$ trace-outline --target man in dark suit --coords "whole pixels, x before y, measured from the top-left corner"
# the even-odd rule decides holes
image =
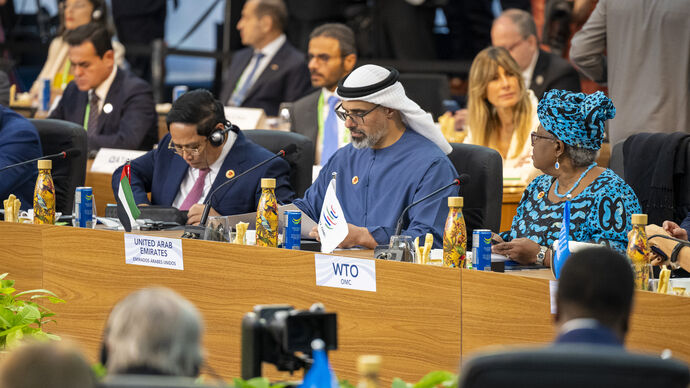
[[[308,65],[311,76],[311,82],[312,86],[319,89],[296,101],[292,105],[290,113],[291,130],[309,137],[315,146],[315,164],[323,166],[337,149],[349,142],[349,133],[344,126],[344,122],[335,115],[335,106],[340,101],[334,92],[339,81],[351,72],[357,60],[354,32],[344,24],[334,23],[319,26],[311,33],[308,51]]]
[[[248,140],[237,127],[231,125],[226,120],[222,104],[213,98],[210,92],[200,89],[186,93],[176,100],[166,118],[169,132],[159,143],[157,148],[131,162],[131,185],[135,203],[171,206],[188,211],[188,224],[195,224],[199,222],[206,197],[228,179],[240,174],[262,161],[272,157],[272,153]],[[279,202],[291,202],[295,195],[289,183],[289,164],[280,157],[247,174],[234,183],[230,183],[215,193],[211,205],[210,215],[231,215],[256,211],[261,193],[260,178],[276,178],[275,194]],[[113,173],[112,181],[113,191],[117,193],[122,167]],[[151,192],[151,200],[146,196]]]
[[[282,0],[248,0],[242,9],[242,16],[237,25],[243,44],[250,46],[235,53],[229,66],[224,73],[220,99],[224,105],[261,108],[270,116],[277,116],[280,102],[292,102],[305,95],[310,91],[309,72],[303,55],[288,42],[283,32],[287,21],[287,10]]]
[[[540,50],[534,20],[530,13],[516,9],[510,9],[503,12],[499,17],[495,19],[491,31],[492,45],[506,48],[519,66],[527,87],[533,91],[537,99],[541,99],[545,92],[552,89],[560,89],[575,92],[580,92],[580,82],[578,73],[567,61],[556,55]]]
[[[555,320],[558,334],[554,344],[585,343],[622,347],[628,328],[634,293],[633,273],[629,260],[618,252],[606,247],[595,247],[581,250],[572,254],[567,260],[562,269],[556,297],[557,309]]]
[[[26,119],[9,108],[4,106],[0,106],[0,168],[27,160],[40,157],[42,153],[40,139],[36,128]],[[36,163],[20,166],[0,173],[0,200],[6,199],[10,194],[14,194],[21,202],[21,209],[27,209],[33,207],[33,193],[37,176]]]
[[[84,126],[87,131],[88,145],[89,151],[96,151],[103,147],[112,148],[150,150],[157,140],[157,117],[151,88],[146,82],[119,68],[114,63],[114,53],[111,43],[111,36],[104,27],[91,23],[77,28],[65,34],[65,40],[70,45],[68,54],[75,76],[74,80],[68,84],[55,110],[50,114],[50,118],[70,121]]]

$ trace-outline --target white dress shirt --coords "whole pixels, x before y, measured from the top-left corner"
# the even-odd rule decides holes
[[[204,180],[204,186],[202,195],[197,203],[203,203],[208,194],[216,178],[225,159],[233,145],[237,137],[236,133],[230,130],[227,134],[227,139],[224,145],[221,153],[217,160],[209,166],[210,170]],[[172,204],[173,207],[178,208],[181,206],[185,199],[192,189],[199,175],[199,169],[189,167],[185,176],[182,181],[178,192]],[[211,147],[210,143],[206,143],[206,147]]]
[[[107,95],[116,75],[118,68],[114,64],[113,69],[108,77],[98,86],[94,89],[89,90],[88,96],[90,101],[92,93],[95,92],[99,99],[99,112],[101,112],[103,108],[105,99],[106,99]]]
[[[539,54],[539,49],[537,48],[528,67],[521,73],[523,77],[525,88],[528,89],[530,88],[531,82],[538,58]]]

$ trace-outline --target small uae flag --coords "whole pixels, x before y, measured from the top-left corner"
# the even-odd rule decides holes
[[[131,231],[136,219],[140,216],[140,211],[136,206],[130,184],[130,162],[128,161],[123,167],[117,197],[117,215],[126,232],[131,232]]]

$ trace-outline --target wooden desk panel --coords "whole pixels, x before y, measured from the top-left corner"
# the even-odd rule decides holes
[[[357,379],[356,358],[362,354],[380,354],[383,358],[382,381],[388,385],[394,376],[411,381],[434,369],[456,370],[460,359],[485,346],[550,342],[554,335],[550,310],[548,278],[540,274],[497,274],[377,260],[377,293],[315,286],[314,253],[190,240],[183,240],[184,271],[125,265],[123,233],[65,227],[0,223],[0,243],[4,253],[0,258],[1,268],[7,268],[26,284],[33,283],[54,291],[68,303],[54,306],[59,324],[48,327],[49,331],[78,340],[92,360],[96,360],[105,321],[113,305],[131,291],[150,285],[163,285],[174,289],[192,301],[201,311],[206,323],[204,342],[212,368],[225,378],[240,375],[240,324],[242,316],[257,304],[286,303],[304,310],[317,301],[338,314],[339,350],[331,354],[332,365],[340,378]],[[690,361],[690,332],[686,329],[690,318],[690,298],[642,293],[637,295],[628,344],[630,348],[654,352],[670,347],[676,357]],[[270,377],[280,377],[274,372],[267,372]]]
[[[60,335],[78,340],[94,361],[97,356],[105,320],[112,306],[131,291],[153,284],[171,287],[192,301],[203,314],[207,329],[204,339],[211,367],[225,377],[238,376],[240,372],[240,324],[242,316],[257,304],[287,303],[303,309],[316,302],[322,302],[328,310],[337,312],[339,324],[339,351],[332,353],[331,361],[340,378],[357,379],[356,357],[366,353],[376,353],[384,356],[383,376],[385,382],[397,376],[414,381],[430,370],[441,368],[455,370],[460,358],[460,304],[459,271],[451,269],[402,263],[377,261],[377,293],[319,287],[315,286],[313,253],[278,249],[236,246],[229,244],[183,240],[185,271],[168,270],[124,264],[123,233],[49,226],[32,226],[42,231],[44,252],[44,286],[67,300],[67,304],[54,306],[59,324],[48,329]]]
[[[10,224],[0,221],[0,225],[5,226],[0,233],[0,273],[9,273],[8,278],[16,281],[16,287],[18,291],[23,291],[31,289],[43,288],[43,268],[44,252],[42,244],[42,239],[41,230],[32,225],[15,223]]]
[[[520,276],[471,270],[462,270],[462,355],[467,355],[484,347],[494,345],[547,343],[553,338],[554,334],[550,310],[549,289],[548,280]]]

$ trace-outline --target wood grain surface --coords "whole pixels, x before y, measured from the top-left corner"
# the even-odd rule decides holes
[[[124,233],[53,226],[0,223],[0,271],[11,273],[28,288],[45,287],[68,301],[55,307],[58,325],[50,325],[46,330],[80,342],[92,361],[97,360],[103,328],[111,307],[131,291],[151,285],[167,286],[182,294],[198,307],[205,320],[204,342],[210,367],[226,379],[240,375],[240,324],[242,316],[258,304],[289,304],[304,310],[317,301],[338,314],[339,349],[329,355],[338,377],[357,381],[356,358],[363,354],[378,354],[383,357],[382,380],[387,386],[395,376],[414,382],[427,372],[437,369],[457,370],[460,361],[486,345],[545,344],[554,338],[550,308],[548,274],[490,273],[376,260],[377,293],[315,286],[314,252],[297,251],[191,240],[183,240],[184,270],[180,271],[125,264]],[[690,298],[637,292],[628,344],[631,349],[657,353],[668,347],[679,358],[690,362]],[[268,377],[284,379],[288,376],[265,368]],[[356,252],[360,257],[367,252]]]

